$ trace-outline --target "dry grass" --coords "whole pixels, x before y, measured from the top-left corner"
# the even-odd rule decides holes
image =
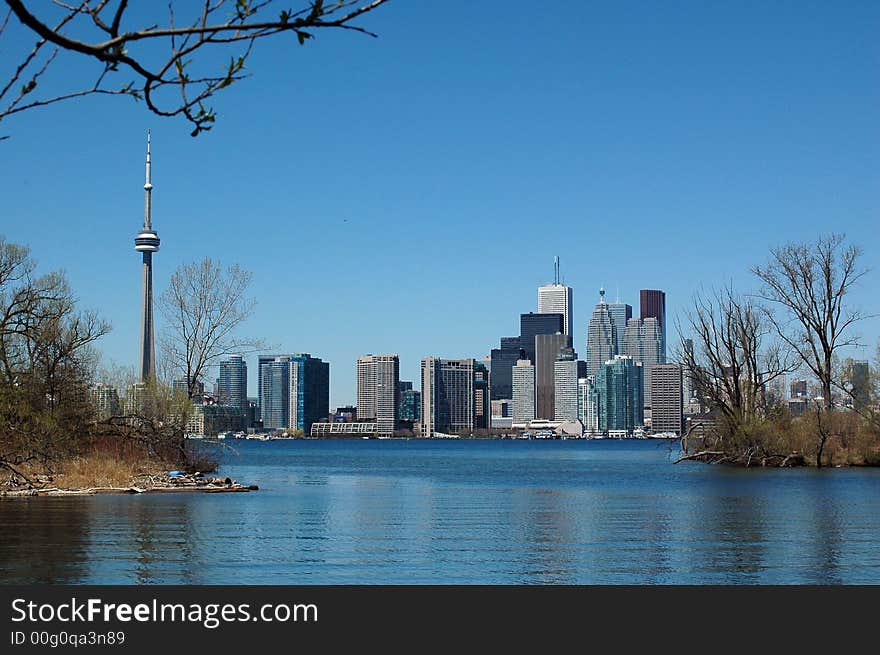
[[[50,485],[63,489],[83,489],[103,487],[128,487],[133,485],[137,476],[143,474],[151,474],[155,475],[174,468],[173,463],[149,456],[142,446],[134,442],[111,439],[94,440],[81,454],[60,461],[53,465],[54,472]]]
[[[85,456],[76,457],[60,463],[58,472],[54,477],[54,486],[64,489],[78,489],[102,487],[128,487],[133,485],[136,476],[146,473],[155,474],[169,468],[149,460],[134,461],[130,460],[119,460],[105,453],[92,453]]]

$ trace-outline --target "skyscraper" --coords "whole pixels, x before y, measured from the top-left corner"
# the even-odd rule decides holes
[[[146,162],[145,203],[144,223],[143,228],[135,237],[135,250],[142,253],[142,311],[140,353],[140,378],[142,382],[147,382],[155,378],[155,356],[153,306],[152,255],[159,250],[160,240],[157,233],[153,229],[151,223],[151,157],[150,134],[148,130]]]
[[[643,426],[644,418],[642,395],[642,366],[628,356],[619,355],[604,363],[595,377],[595,385],[598,431],[607,434],[623,436],[631,436],[636,428]]]
[[[329,363],[305,353],[292,355],[289,360],[289,392],[288,425],[289,429],[302,430],[305,435],[310,435],[312,424],[328,417],[329,411]]]
[[[437,433],[469,433],[473,431],[474,411],[474,359],[451,360],[434,357],[426,357],[421,360],[422,404],[421,426],[423,436],[430,437]]]
[[[244,416],[248,408],[247,389],[247,367],[246,363],[241,355],[233,355],[220,362],[219,367],[217,399],[219,404],[235,408]]]
[[[650,382],[652,369],[655,365],[665,363],[665,358],[662,346],[662,339],[658,319],[651,317],[643,319],[633,318],[628,321],[623,340],[623,349],[621,353],[632,357],[635,362],[639,362],[643,365],[644,385],[644,406],[647,408],[651,407],[651,397]]]
[[[376,420],[379,434],[392,435],[397,427],[397,413],[399,402],[399,358],[398,354],[378,355],[369,354],[358,358],[357,367],[358,394],[357,415],[358,420]]]
[[[513,382],[513,421],[517,423],[526,423],[535,419],[535,368],[529,359],[520,359],[512,370]]]
[[[520,315],[520,343],[528,358],[534,362],[536,348],[535,339],[537,335],[551,335],[564,332],[564,316],[560,313],[529,313]]]
[[[474,366],[474,429],[488,429],[491,423],[490,388],[490,383],[489,370],[484,362],[475,361]]]
[[[114,387],[100,383],[90,389],[90,393],[92,401],[97,413],[99,420],[105,420],[112,416],[120,415],[121,406],[120,399],[117,391]]]
[[[575,351],[570,347],[562,347],[557,355],[554,367],[554,400],[555,406],[554,419],[558,421],[573,421],[578,420],[578,390],[577,361]]]
[[[538,312],[542,314],[558,313],[563,315],[563,333],[571,336],[572,316],[572,288],[560,283],[559,268],[559,259],[557,255],[554,259],[554,284],[545,285],[538,288]]]
[[[259,359],[259,396],[263,428],[269,430],[280,430],[289,427],[290,371],[290,359],[289,355],[271,357],[262,355]]]
[[[608,303],[607,307],[615,327],[615,350],[613,354],[623,354],[623,339],[628,321],[632,318],[632,306],[619,301],[612,303]]]
[[[413,383],[410,381],[399,381],[400,395],[398,410],[398,420],[415,423],[420,420],[421,404],[421,392],[413,389]]]
[[[596,434],[598,430],[598,421],[596,405],[596,395],[593,375],[592,376],[578,379],[578,418],[583,424],[585,434]]]
[[[865,360],[851,361],[851,392],[854,410],[861,412],[865,410],[870,404],[871,395],[870,372],[869,362]]]
[[[500,348],[491,350],[490,379],[491,400],[512,399],[512,385],[511,370],[518,360],[527,356],[521,346],[521,337],[501,337]]]
[[[536,393],[535,408],[536,419],[554,420],[555,414],[555,365],[559,352],[566,348],[571,349],[572,343],[571,336],[559,332],[555,334],[540,334],[535,336],[535,355],[533,359],[535,367],[535,389]],[[577,365],[575,356],[573,363],[575,370]]]
[[[587,363],[587,375],[595,375],[607,360],[612,359],[615,354],[615,344],[617,340],[615,325],[610,313],[608,305],[605,301],[605,290],[600,288],[600,299],[595,308],[588,326],[585,359]]]
[[[683,376],[682,367],[678,364],[659,364],[652,367],[650,380],[652,404],[651,425],[652,432],[656,434],[666,432],[681,435],[682,431],[683,412],[682,397],[682,384]]]
[[[654,318],[658,320],[662,343],[661,351],[665,362],[666,348],[666,303],[665,292],[661,290],[656,290],[642,289],[640,292],[640,318],[644,319],[649,318]]]

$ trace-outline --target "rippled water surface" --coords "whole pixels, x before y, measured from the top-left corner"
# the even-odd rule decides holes
[[[299,441],[233,442],[239,454],[223,464],[222,473],[262,487],[258,493],[0,499],[0,581],[7,583],[188,583],[192,584],[509,583],[880,583],[880,469],[738,470],[691,463],[674,464],[670,444],[651,441]]]

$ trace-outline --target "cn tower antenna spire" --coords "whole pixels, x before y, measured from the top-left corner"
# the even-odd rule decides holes
[[[554,284],[558,286],[560,282],[559,277],[559,257],[555,255],[554,260]]]
[[[151,229],[151,192],[152,188],[151,179],[151,138],[150,131],[148,128],[147,140],[146,163],[146,178],[144,187],[145,191],[145,204],[144,227],[145,231]]]

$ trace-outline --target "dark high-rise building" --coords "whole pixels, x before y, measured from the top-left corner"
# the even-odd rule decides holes
[[[262,423],[260,417],[259,399],[255,397],[247,397],[247,403],[248,405],[245,417],[245,424],[247,428],[262,428]]]
[[[490,379],[491,383],[490,390],[492,400],[512,399],[512,367],[516,365],[517,361],[526,357],[525,353],[521,346],[521,341],[519,337],[501,337],[501,348],[491,350],[490,359]]]
[[[662,340],[662,349],[663,359],[665,362],[666,346],[666,303],[665,292],[661,290],[642,289],[640,292],[640,318],[643,319],[651,317],[657,319],[659,324]]]
[[[808,384],[806,380],[796,380],[791,383],[790,388],[791,399],[804,398],[808,398]]]
[[[555,334],[539,334],[534,337],[536,345],[536,352],[533,360],[535,367],[535,419],[555,420],[555,365],[558,355],[563,348],[572,348],[572,336],[559,332]]]
[[[489,429],[491,421],[490,388],[490,380],[489,371],[483,362],[474,362],[474,429]]]
[[[400,396],[398,408],[398,420],[406,422],[416,422],[420,419],[421,403],[421,393],[417,390],[413,390],[413,383],[410,381],[400,381],[399,386],[400,392]]]
[[[852,390],[853,408],[857,411],[862,411],[868,407],[870,403],[870,374],[869,363],[865,360],[852,362]]]
[[[552,335],[558,333],[564,333],[564,324],[565,316],[561,313],[529,313],[520,315],[520,340],[521,346],[525,351],[527,357],[535,363],[535,336],[540,335]]]
[[[247,388],[247,366],[241,355],[233,355],[219,363],[219,374],[217,384],[217,403],[234,408],[241,414],[245,415],[248,409]]]
[[[302,430],[305,435],[310,435],[312,423],[327,419],[329,412],[329,363],[305,353],[290,356],[288,428]]]
[[[612,435],[631,436],[636,428],[641,427],[644,421],[643,397],[642,386],[643,381],[641,364],[635,363],[631,357],[619,355],[603,365],[596,374],[594,393],[596,400],[596,411],[599,432]]]
[[[327,419],[329,412],[329,363],[303,353],[292,355],[260,356],[258,360],[258,381],[259,403],[263,427],[268,430],[283,429],[303,430],[306,435],[310,434],[311,423]]]

